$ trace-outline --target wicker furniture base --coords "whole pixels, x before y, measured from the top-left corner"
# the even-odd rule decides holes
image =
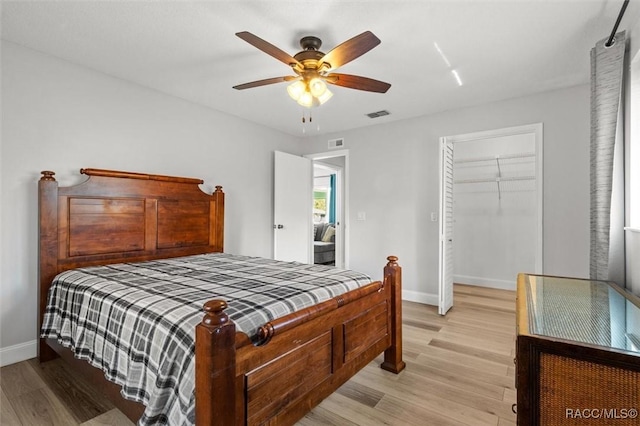
[[[540,424],[549,426],[579,424],[600,425],[638,425],[640,421],[636,410],[640,408],[640,372],[627,370],[586,361],[545,353],[540,353]]]

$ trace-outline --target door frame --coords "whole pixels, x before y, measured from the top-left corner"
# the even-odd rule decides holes
[[[312,168],[315,161],[332,158],[340,157],[344,157],[344,166],[341,173],[338,173],[338,181],[342,180],[342,185],[337,184],[338,191],[341,191],[339,206],[341,207],[338,216],[340,219],[340,225],[336,227],[336,260],[342,251],[343,262],[342,268],[349,269],[349,263],[349,183],[349,149],[344,149],[304,155],[304,157],[309,158],[312,162]]]
[[[536,123],[532,124],[504,128],[458,135],[446,136],[441,138],[442,141],[449,141],[453,143],[454,153],[455,159],[455,145],[459,142],[469,142],[498,137],[510,136],[524,134],[533,134],[535,138],[536,182],[536,202],[537,206],[536,217],[537,226],[536,233],[536,241],[534,273],[539,274],[543,273],[544,250],[543,245],[543,183],[544,179],[543,168],[543,123]],[[439,159],[441,170],[444,165],[442,152],[443,144],[441,144],[440,149],[440,159]],[[446,194],[441,193],[439,202],[441,212]],[[439,276],[439,291],[442,284]],[[439,221],[445,220],[441,215]],[[440,269],[446,266],[439,264]],[[440,259],[442,262],[442,255],[440,252]],[[439,250],[443,250],[441,244]],[[455,191],[452,196],[455,197]]]

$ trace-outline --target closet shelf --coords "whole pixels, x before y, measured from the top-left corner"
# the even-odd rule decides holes
[[[504,177],[484,178],[468,179],[454,180],[454,184],[469,184],[473,183],[496,182],[519,181],[530,180],[534,180],[537,178],[534,176],[514,176],[510,177]]]
[[[502,160],[514,159],[527,158],[532,158],[537,155],[533,152],[529,152],[525,153],[520,153],[499,155],[488,157],[483,157],[465,158],[457,160],[454,160],[454,164],[456,164],[491,161]]]
[[[505,165],[504,161],[507,160],[527,158],[533,158],[535,163],[536,152],[524,152],[522,153],[506,154],[483,157],[469,158],[454,160],[454,164],[484,162],[494,162],[497,169],[497,176],[478,178],[454,180],[454,184],[490,183],[495,182],[497,186],[498,198],[500,201],[502,191],[501,182],[536,180],[536,175],[520,176],[504,176],[501,164]]]

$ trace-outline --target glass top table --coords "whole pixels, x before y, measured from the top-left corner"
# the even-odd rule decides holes
[[[640,356],[640,307],[632,301],[624,291],[607,282],[590,280],[532,275],[526,275],[525,286],[529,326],[529,332],[533,334],[628,351],[633,355]]]

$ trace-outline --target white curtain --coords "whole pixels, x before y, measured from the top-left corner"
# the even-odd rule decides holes
[[[624,253],[624,189],[622,117],[622,91],[625,50],[625,31],[616,34],[614,43],[610,47],[605,46],[607,39],[600,40],[591,51],[591,192],[590,279],[611,280],[623,285],[625,280]]]

